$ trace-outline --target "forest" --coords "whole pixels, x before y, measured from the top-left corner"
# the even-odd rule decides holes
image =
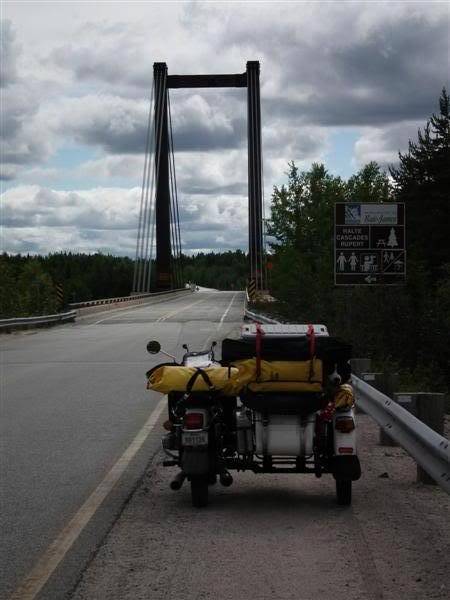
[[[410,140],[407,153],[399,154],[398,164],[385,172],[374,162],[367,164],[347,180],[330,173],[323,164],[313,164],[308,171],[299,171],[294,162],[289,162],[285,185],[273,189],[271,201],[271,219],[268,225],[271,267],[268,287],[276,302],[256,307],[291,322],[325,322],[331,332],[353,342],[355,355],[373,358],[376,369],[400,373],[403,387],[422,388],[432,391],[448,390],[450,385],[450,238],[449,233],[450,211],[450,108],[448,95],[444,89],[439,99],[439,109],[418,132],[416,140]],[[67,252],[39,256],[3,254],[0,258],[0,318],[53,313],[71,302],[128,295],[132,286],[134,262],[131,258],[99,254],[88,255]],[[407,256],[407,276],[405,285],[369,287],[334,287],[333,219],[335,202],[403,202],[406,208]],[[183,279],[207,287],[228,290],[245,288],[248,270],[247,257],[243,250],[221,253],[201,253],[194,256],[182,256]],[[63,288],[63,302],[59,304],[55,290],[56,283]]]
[[[5,253],[0,256],[0,319],[15,316],[28,316],[53,313],[71,303],[104,298],[125,296],[129,295],[132,287],[134,268],[134,259],[101,254],[88,254],[65,252],[50,254],[45,256],[33,255],[9,255]],[[184,281],[191,281],[203,286],[224,290],[245,289],[247,276],[247,256],[242,250],[236,250],[223,253],[200,253],[194,256],[182,255],[181,259]],[[56,284],[62,285],[63,303],[58,303],[56,292]]]

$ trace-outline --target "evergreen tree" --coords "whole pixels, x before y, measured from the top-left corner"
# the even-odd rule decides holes
[[[39,261],[35,259],[26,263],[18,279],[17,286],[19,296],[18,311],[18,316],[30,316],[50,314],[57,312],[57,303],[56,292],[51,277],[43,270]]]
[[[439,100],[440,113],[431,115],[423,130],[419,129],[417,142],[410,141],[407,154],[399,153],[399,167],[391,167],[390,171],[395,183],[395,199],[400,202],[405,202],[408,243],[408,248],[413,258],[424,262],[434,282],[440,277],[442,268],[450,259],[450,237],[448,233],[448,225],[450,218],[450,99],[444,87]]]
[[[0,318],[9,318],[15,316],[18,308],[19,298],[13,266],[8,259],[8,256],[5,254],[0,257],[0,279],[1,283],[0,288]]]
[[[346,190],[345,195],[347,200],[351,202],[360,202],[364,203],[377,202],[387,202],[392,200],[392,191],[389,179],[386,173],[382,171],[380,167],[377,163],[372,161],[366,165],[357,173],[348,179],[346,186]]]
[[[274,295],[283,302],[286,315],[290,318],[316,322],[327,313],[331,300],[333,276],[333,250],[331,233],[333,225],[334,203],[345,200],[345,186],[341,179],[328,173],[324,165],[314,164],[308,172],[300,172],[292,161],[289,165],[287,186],[275,187],[272,196],[271,219],[268,225],[268,234],[276,239],[272,245],[274,267],[271,276],[271,281]]]

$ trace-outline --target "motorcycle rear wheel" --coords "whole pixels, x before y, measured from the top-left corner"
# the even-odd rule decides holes
[[[190,481],[191,487],[191,493],[192,505],[197,508],[201,508],[207,506],[208,502],[208,476],[192,476]]]

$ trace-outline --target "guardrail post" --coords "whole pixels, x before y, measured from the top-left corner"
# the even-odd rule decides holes
[[[443,436],[444,428],[445,394],[439,393],[399,393],[395,395],[395,401],[404,408],[439,434]],[[429,476],[427,472],[417,464],[417,481],[427,484],[436,484],[435,480]]]

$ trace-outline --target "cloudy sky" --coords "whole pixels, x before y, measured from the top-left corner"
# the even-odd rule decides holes
[[[153,61],[165,61],[171,74],[244,72],[247,59],[261,61],[261,82],[265,193],[267,205],[273,185],[283,182],[288,160],[307,168],[313,161],[323,161],[331,173],[347,177],[371,159],[385,166],[392,162],[436,108],[442,86],[449,88],[449,2],[132,2],[1,1],[2,197],[2,250],[9,252],[47,252],[69,250],[134,255]],[[246,89],[228,90],[172,90],[171,99],[183,246],[185,252],[247,248],[247,191]]]

